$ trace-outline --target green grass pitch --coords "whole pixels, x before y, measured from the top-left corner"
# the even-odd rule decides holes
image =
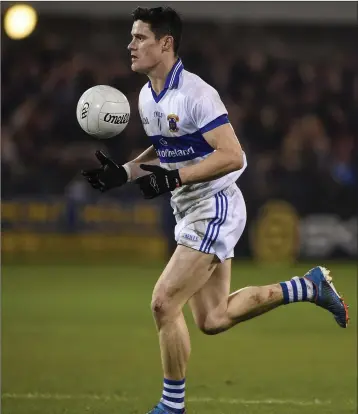
[[[156,403],[161,394],[162,377],[156,333],[150,310],[151,290],[161,270],[160,265],[84,266],[2,266],[2,414],[144,414]],[[356,414],[356,380],[357,376],[356,333],[356,269],[354,265],[336,264],[330,266],[338,290],[344,293],[350,307],[351,323],[348,329],[340,329],[328,312],[307,303],[291,305],[277,309],[254,320],[244,323],[221,335],[209,337],[198,331],[186,309],[192,344],[192,353],[187,376],[187,414]],[[303,273],[310,267],[298,265],[293,268],[257,266],[237,263],[234,267],[232,289],[284,280]]]

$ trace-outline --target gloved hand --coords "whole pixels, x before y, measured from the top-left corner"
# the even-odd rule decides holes
[[[151,199],[156,197],[167,192],[172,191],[181,186],[182,184],[178,170],[167,170],[159,166],[142,164],[139,167],[143,170],[151,172],[151,174],[143,176],[137,179],[136,184],[140,187],[141,192],[145,199]]]
[[[102,167],[98,168],[89,170],[82,170],[82,174],[92,187],[99,190],[99,191],[104,192],[113,188],[121,186],[127,182],[128,176],[126,171],[123,166],[117,165],[113,160],[108,157],[101,151],[96,151],[95,155],[100,162]]]

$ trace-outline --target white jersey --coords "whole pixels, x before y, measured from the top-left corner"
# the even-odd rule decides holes
[[[139,111],[145,131],[151,140],[162,166],[168,170],[179,169],[185,166],[195,164],[201,161],[211,154],[214,150],[204,138],[203,134],[221,125],[229,123],[227,111],[217,91],[198,76],[185,70],[180,58],[173,67],[166,80],[164,90],[157,96],[149,82],[142,88],[139,98]],[[218,179],[204,183],[184,185],[172,192],[171,204],[175,214],[185,211],[193,205],[200,199],[205,199],[211,197],[228,187],[237,180],[246,167],[246,156],[243,168]]]

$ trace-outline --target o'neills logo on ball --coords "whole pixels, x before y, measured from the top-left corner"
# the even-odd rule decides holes
[[[193,154],[195,154],[193,147],[189,147],[189,148],[185,150],[175,149],[172,150],[168,149],[160,150],[156,150],[158,156],[164,158],[168,158],[180,156],[185,156]]]
[[[87,101],[83,106],[81,112],[81,119],[83,119],[87,117],[89,108],[89,104]]]
[[[109,114],[111,113],[106,113],[104,117],[104,122],[107,122],[113,124],[124,124],[128,123],[129,119],[129,113],[119,115]]]

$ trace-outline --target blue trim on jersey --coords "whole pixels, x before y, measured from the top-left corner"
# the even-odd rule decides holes
[[[158,96],[155,91],[153,89],[150,81],[148,82],[148,86],[151,90],[154,101],[157,103],[160,101],[165,94],[168,89],[174,89],[178,88],[181,73],[184,68],[183,64],[180,58],[176,61],[176,62],[167,76],[165,83],[164,88],[160,93]]]
[[[180,75],[181,73],[184,68],[183,64],[180,58],[179,58],[168,75],[166,81],[165,88],[172,89],[177,89],[179,85]]]
[[[150,86],[151,90],[154,101],[157,103],[160,101],[165,94],[167,90],[168,89],[163,89],[158,96],[155,91],[152,88],[150,84]]]
[[[213,152],[214,150],[207,142],[199,131],[193,133],[175,137],[168,137],[161,135],[150,136],[151,141],[156,151],[158,157],[162,163],[173,163],[185,161],[205,156]]]
[[[203,134],[212,130],[222,125],[226,124],[230,122],[227,114],[223,114],[207,124],[204,127],[200,128],[200,132]]]

